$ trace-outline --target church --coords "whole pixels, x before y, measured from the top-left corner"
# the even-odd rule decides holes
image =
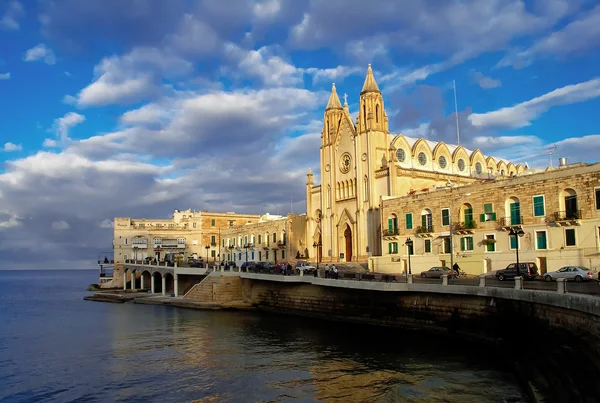
[[[306,193],[306,212],[307,216],[306,243],[318,245],[315,257],[322,262],[366,262],[370,257],[382,256],[383,212],[381,207],[383,200],[406,196],[416,192],[445,186],[449,183],[459,186],[482,182],[499,177],[513,177],[521,175],[526,171],[526,167],[503,159],[486,156],[479,150],[468,150],[461,146],[391,134],[383,97],[370,65],[360,95],[358,116],[354,119],[349,111],[347,99],[342,106],[334,83],[324,114],[320,152],[320,184],[316,184],[311,169],[307,172]]]

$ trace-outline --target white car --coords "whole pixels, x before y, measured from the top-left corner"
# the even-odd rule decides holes
[[[551,281],[555,280],[559,278],[563,278],[569,280],[573,280],[577,282],[593,280],[593,272],[586,268],[581,266],[567,266],[563,267],[557,271],[545,273],[543,277],[545,281]]]
[[[311,264],[305,261],[301,261],[296,263],[295,268],[298,272],[302,271],[304,274],[311,273],[317,269]]]

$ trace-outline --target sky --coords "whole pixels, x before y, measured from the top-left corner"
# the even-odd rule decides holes
[[[456,144],[453,80],[456,87],[461,146],[544,169],[550,162],[547,149],[556,145],[553,157],[567,157],[570,162],[596,162],[600,149],[600,5],[597,1],[575,0],[400,1],[394,0],[135,0],[0,0],[0,269],[49,268],[88,268],[112,246],[113,217],[169,218],[176,209],[288,214],[304,212],[306,172],[311,167],[318,183],[320,134],[323,114],[333,81],[339,94],[347,93],[350,110],[356,116],[359,95],[369,62],[382,91],[392,132]]]

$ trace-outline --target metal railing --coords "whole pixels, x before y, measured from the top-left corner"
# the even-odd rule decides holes
[[[570,210],[568,211],[562,211],[554,212],[546,217],[547,222],[567,221],[571,220],[582,219],[582,214],[581,210]]]
[[[431,233],[435,232],[434,230],[434,226],[432,225],[428,225],[424,226],[420,226],[416,227],[415,232],[415,233],[420,234],[427,233]]]
[[[391,231],[389,228],[383,230],[383,235],[384,237],[389,236],[395,236],[399,235],[399,228],[393,228]]]
[[[521,216],[515,217],[512,216],[508,217],[504,217],[500,218],[497,222],[500,227],[505,227],[517,225],[522,225],[523,223],[523,216]]]
[[[453,230],[457,231],[475,229],[477,228],[477,225],[475,221],[469,221],[467,222],[457,222],[453,223]]]

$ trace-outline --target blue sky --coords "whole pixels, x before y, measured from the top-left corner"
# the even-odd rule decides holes
[[[257,213],[288,212],[290,196],[295,200],[294,211],[303,211],[305,172],[311,166],[317,175],[322,113],[333,81],[340,94],[347,93],[351,111],[355,111],[368,63],[372,63],[389,115],[391,132],[456,143],[452,81],[456,80],[462,145],[539,168],[549,164],[544,149],[556,143],[556,156],[576,161],[596,162],[600,148],[600,123],[594,118],[600,108],[600,4],[587,0],[424,1],[402,2],[393,0],[353,1],[267,0],[193,1],[187,0],[122,2],[118,0],[4,0],[0,5],[0,157],[3,161],[0,177],[0,268],[41,266],[49,260],[81,266],[110,244],[113,216],[169,216],[176,207]],[[14,256],[27,257],[15,264]]]

